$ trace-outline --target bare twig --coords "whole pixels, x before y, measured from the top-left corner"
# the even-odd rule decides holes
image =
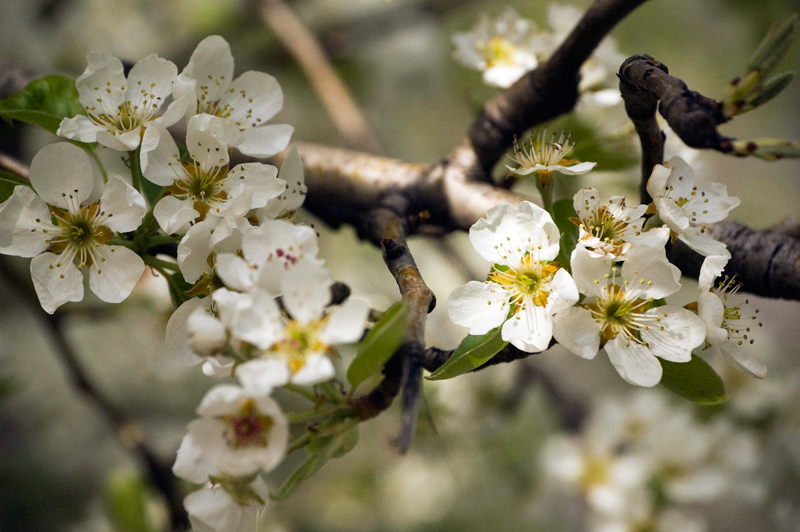
[[[29,178],[29,167],[16,159],[4,153],[0,153],[0,168],[1,168],[18,176],[23,179],[28,180]]]
[[[75,388],[98,409],[103,416],[115,429],[118,439],[128,448],[135,452],[144,464],[151,484],[163,495],[169,508],[172,530],[186,530],[189,526],[188,517],[183,507],[182,497],[171,469],[171,460],[166,460],[160,457],[145,443],[143,431],[139,423],[122,412],[96,387],[83,368],[78,357],[65,333],[63,320],[66,314],[58,312],[51,315],[42,311],[35,293],[27,280],[22,278],[4,256],[0,256],[0,268],[3,280],[40,321],[50,336],[57,353],[67,369],[67,373]]]
[[[297,61],[310,81],[339,132],[352,147],[374,153],[380,153],[382,149],[368,123],[346,87],[332,67],[323,49],[315,37],[282,0],[260,0],[259,11],[264,22],[270,27],[281,42]]]

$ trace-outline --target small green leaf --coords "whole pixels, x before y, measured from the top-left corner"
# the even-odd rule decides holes
[[[4,171],[0,171],[0,203],[4,202],[12,195],[15,188],[20,185],[31,187],[28,182],[14,174]]]
[[[307,450],[313,450],[306,459],[277,490],[270,492],[270,499],[279,500],[287,498],[297,489],[304,480],[308,478],[321,468],[326,462],[333,458],[339,458],[354,448],[358,441],[359,432],[357,424],[343,432],[332,436],[323,436],[314,441],[314,445],[309,444]]]
[[[401,301],[388,309],[368,333],[359,346],[357,354],[349,366],[347,373],[347,378],[351,385],[355,387],[373,374],[381,370],[383,366],[399,348],[405,335],[406,327],[406,307]]]
[[[679,363],[658,359],[663,369],[663,375],[660,384],[666,388],[683,397],[697,403],[708,405],[720,404],[726,401],[727,397],[723,381],[710,365],[697,355],[692,355],[691,361],[684,363]]]
[[[426,379],[431,380],[442,380],[452,378],[471,371],[481,366],[487,362],[506,346],[508,342],[502,340],[500,326],[483,335],[468,335],[455,350],[447,361]]]
[[[56,132],[63,118],[72,117],[84,113],[75,85],[75,81],[69,77],[57,75],[51,75],[31,82],[22,90],[4,100],[0,100],[0,117],[9,120],[16,120],[40,126],[52,133]]]

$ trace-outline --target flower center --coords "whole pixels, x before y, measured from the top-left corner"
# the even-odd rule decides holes
[[[295,374],[305,365],[308,355],[315,353],[320,353],[325,351],[330,347],[319,340],[319,333],[324,323],[324,319],[305,324],[293,320],[288,323],[285,329],[286,336],[272,348],[283,356],[287,360],[291,373]]]
[[[660,321],[660,317],[644,314],[644,309],[650,301],[636,298],[622,287],[613,283],[604,287],[601,296],[594,302],[586,305],[601,328],[601,346],[620,335],[629,342],[643,343],[639,336],[639,331],[648,329],[652,323]]]
[[[212,209],[216,212],[220,212],[220,205],[228,199],[227,194],[223,188],[223,181],[227,177],[228,166],[216,167],[206,172],[196,164],[188,163],[183,165],[184,171],[168,190],[176,197],[193,201],[193,208],[200,213],[199,220],[203,220]]]
[[[257,447],[266,447],[270,430],[275,423],[271,416],[262,415],[258,410],[255,403],[252,399],[248,399],[236,413],[218,417],[227,425],[223,435],[229,447],[238,448]]]
[[[101,223],[110,216],[100,209],[99,203],[94,203],[85,207],[80,208],[72,204],[71,197],[64,194],[65,199],[69,207],[68,211],[51,205],[50,210],[60,230],[55,236],[47,241],[49,245],[48,251],[59,254],[66,253],[69,258],[78,257],[78,268],[91,266],[95,262],[94,249],[113,238],[114,233]],[[60,267],[60,262],[55,265]]]
[[[500,36],[494,36],[485,46],[484,52],[487,64],[489,68],[499,65],[514,65],[515,63],[513,56],[517,49],[516,46],[506,39]]]
[[[495,265],[489,275],[489,279],[501,285],[512,293],[510,300],[515,313],[524,309],[527,304],[532,303],[537,306],[546,307],[550,293],[549,284],[560,266],[557,262],[539,261],[534,260],[531,253],[526,253],[520,261],[519,267],[504,269]]]
[[[723,317],[721,327],[727,331],[729,340],[741,346],[745,343],[754,344],[754,339],[750,338],[751,328],[754,323],[757,319],[758,309],[754,310],[753,314],[745,314],[746,307],[739,305],[729,304],[729,297],[734,295],[738,292],[742,285],[733,279],[726,276],[720,284],[715,290],[722,301],[724,306]],[[750,300],[744,299],[744,305],[748,305]],[[755,323],[759,327],[763,326],[762,322]]]

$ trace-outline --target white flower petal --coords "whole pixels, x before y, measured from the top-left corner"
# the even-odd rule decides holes
[[[354,298],[350,298],[342,304],[331,308],[328,313],[328,319],[325,328],[320,336],[321,340],[327,344],[351,343],[359,340],[363,336],[366,322],[369,311],[369,304],[365,300]]]
[[[82,274],[75,264],[70,260],[62,262],[60,255],[46,252],[34,257],[31,261],[30,268],[35,290],[43,309],[49,314],[53,314],[58,307],[67,302],[74,302],[82,300],[84,291]]]
[[[90,52],[87,56],[87,68],[76,80],[76,85],[81,103],[88,112],[95,115],[104,114],[111,114],[116,111],[125,99],[125,93],[126,81],[122,62],[108,53],[96,52]]]
[[[261,158],[270,157],[284,150],[288,145],[294,130],[293,126],[285,124],[271,124],[245,129],[242,133],[242,137],[235,145],[242,154]]]
[[[98,133],[103,130],[98,126],[89,118],[83,115],[78,115],[71,118],[63,118],[56,133],[60,137],[87,143],[96,142]]]
[[[81,204],[89,198],[94,186],[93,170],[90,158],[83,150],[65,141],[45,146],[34,156],[30,166],[29,178],[34,189],[46,203],[62,208],[68,207],[63,194],[73,197],[76,204]]]
[[[480,335],[486,333],[502,324],[507,318],[509,311],[508,301],[509,296],[497,283],[484,283],[476,281],[471,281],[452,292],[448,300],[448,311],[451,321],[459,325],[469,328],[471,335]]]
[[[250,291],[254,286],[253,271],[245,260],[231,253],[220,253],[217,257],[215,268],[216,273],[229,288],[242,291]]]
[[[174,196],[165,196],[155,205],[153,213],[163,231],[168,234],[173,234],[181,232],[188,224],[200,216],[200,213],[194,209],[192,201],[188,199],[182,200]]]
[[[203,112],[207,103],[219,101],[226,92],[233,78],[234,70],[234,60],[229,45],[225,39],[217,35],[212,35],[202,40],[193,51],[189,62],[181,73],[197,81],[196,91],[199,107],[198,111]]]
[[[635,342],[629,342],[619,335],[605,345],[605,349],[612,364],[623,379],[631,384],[646,387],[652,387],[660,382],[663,371],[659,361],[647,347]]]
[[[230,88],[220,100],[220,107],[229,106],[229,118],[237,124],[241,129],[258,127],[264,124],[281,110],[283,103],[283,93],[276,79],[266,73],[253,71],[247,71],[233,81]]]
[[[178,245],[177,254],[177,261],[182,274],[186,282],[193,284],[199,280],[201,276],[210,271],[208,260],[210,250],[211,230],[209,225],[204,221],[190,227]]]
[[[227,167],[229,160],[228,146],[225,140],[224,119],[208,114],[191,116],[187,127],[186,142],[187,149],[193,160],[197,162],[202,170],[207,173],[211,171],[216,167]]]
[[[291,376],[291,382],[300,385],[311,385],[320,383],[332,379],[335,375],[335,371],[332,363],[328,357],[323,354],[315,353],[307,356],[301,368]]]
[[[247,210],[264,207],[268,201],[280,195],[285,189],[285,182],[277,178],[277,168],[270,165],[258,163],[244,163],[232,168],[223,182],[223,188],[229,197],[236,197],[247,194],[251,198],[247,205]]]
[[[713,286],[715,279],[720,276],[731,257],[730,252],[726,251],[723,255],[710,255],[705,258],[701,266],[698,278],[698,285],[701,292],[709,291]]]
[[[534,305],[529,305],[506,320],[502,328],[502,339],[509,342],[520,350],[532,353],[541,352],[548,348],[552,337],[553,325],[551,317],[545,308]]]
[[[281,291],[283,295],[283,304],[290,315],[300,323],[307,324],[322,317],[325,306],[330,302],[331,296],[330,288],[333,282],[330,272],[321,264],[317,262],[304,260],[299,262],[282,278]]]
[[[146,110],[152,114],[156,113],[164,102],[172,94],[172,83],[178,74],[177,67],[171,62],[154,54],[152,54],[134,64],[128,74],[125,95],[126,100],[131,102],[133,110]]]
[[[597,164],[596,162],[581,162],[570,166],[556,165],[550,168],[551,170],[559,172],[566,175],[578,175],[586,173],[593,169]]]
[[[284,385],[289,382],[291,374],[287,365],[283,360],[272,357],[254,359],[237,366],[235,372],[236,377],[242,385],[246,392],[250,394],[265,396],[270,395],[275,387],[279,387]]]
[[[739,348],[736,343],[730,341],[720,345],[719,348],[728,361],[735,367],[741,371],[757,378],[765,378],[767,375],[767,368],[765,364],[759,360],[749,355]]]
[[[241,506],[233,500],[227,492],[220,486],[198,490],[191,493],[184,499],[184,506],[188,514],[194,532],[239,532],[249,530],[255,530],[258,513],[258,509],[250,506]]]
[[[639,289],[643,295],[642,299],[649,297],[659,299],[677,292],[681,287],[680,281],[681,275],[680,270],[669,262],[663,249],[654,249],[646,247],[636,247],[628,253],[626,261],[623,263],[621,275],[629,284],[628,290]]]
[[[585,359],[593,359],[599,350],[600,342],[600,328],[589,310],[577,307],[573,307],[554,315],[553,335],[558,342],[571,352]]]
[[[114,232],[128,232],[137,229],[147,211],[147,207],[143,196],[135,189],[117,176],[112,176],[105,186],[100,201],[100,208],[108,215],[103,224]]]
[[[31,188],[24,186],[17,186],[11,196],[0,205],[0,225],[3,229],[0,233],[0,251],[4,254],[23,257],[33,257],[45,251],[49,245],[48,241],[58,228],[51,224],[51,214],[46,204]],[[48,233],[42,232],[47,229]]]
[[[203,358],[197,355],[189,345],[189,338],[188,319],[197,309],[202,308],[209,312],[211,300],[210,296],[205,298],[192,298],[182,304],[172,313],[166,327],[165,337],[167,352],[173,356],[182,364],[189,366],[195,365],[203,361]]]
[[[653,353],[661,358],[674,362],[688,362],[691,358],[691,353],[693,349],[701,345],[705,339],[706,329],[701,319],[691,311],[671,305],[666,305],[648,310],[645,314],[659,316],[659,328],[653,327],[641,331],[641,339],[646,342]]]
[[[181,163],[179,150],[171,135],[163,125],[155,123],[146,128],[141,144],[140,156],[142,173],[145,178],[158,185],[169,186],[173,184],[176,178],[183,178],[186,172]]]
[[[127,298],[143,274],[145,265],[141,257],[131,250],[123,246],[112,246],[102,245],[95,248],[96,261],[91,264],[89,278],[91,290],[103,301],[111,303],[119,303]]]
[[[221,350],[227,343],[228,338],[226,330],[223,324],[218,320],[205,308],[200,307],[190,314],[187,322],[187,326],[189,334],[188,342],[192,349],[198,354],[205,357],[212,356]]]

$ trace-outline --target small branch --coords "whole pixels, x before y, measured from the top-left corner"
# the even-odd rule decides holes
[[[259,11],[263,21],[269,26],[284,46],[297,61],[314,88],[337,129],[350,145],[356,148],[374,153],[380,153],[382,149],[368,123],[346,87],[330,64],[322,47],[314,36],[282,0],[260,0]]]
[[[647,205],[653,201],[646,189],[647,182],[655,165],[664,163],[664,151],[665,135],[660,129],[656,117],[656,113],[658,106],[658,97],[650,91],[642,89],[630,83],[622,76],[623,63],[619,72],[621,94],[624,101],[627,114],[633,123],[640,140],[642,154],[640,188],[640,202]],[[645,61],[649,61],[652,67],[668,73],[667,66],[643,55]]]
[[[126,447],[134,451],[144,463],[150,482],[164,497],[169,507],[172,530],[186,530],[189,526],[188,517],[183,506],[182,498],[171,470],[171,462],[158,457],[145,443],[143,432],[139,423],[128,417],[100,392],[83,368],[65,333],[63,320],[66,315],[61,312],[57,312],[51,315],[42,311],[35,293],[27,280],[18,275],[15,269],[4,257],[0,257],[0,269],[5,282],[40,321],[47,331],[58,354],[66,367],[68,376],[76,389],[95,406],[114,428],[118,438]]]
[[[371,417],[389,406],[394,396],[402,389],[403,420],[401,433],[398,439],[398,447],[402,453],[407,451],[416,426],[418,406],[421,396],[422,374],[422,363],[425,341],[425,326],[428,313],[435,307],[435,296],[424,282],[406,243],[407,224],[398,213],[404,213],[407,209],[407,203],[403,197],[395,195],[384,199],[385,207],[379,207],[370,213],[363,229],[367,237],[374,241],[380,239],[386,265],[396,281],[407,309],[406,333],[403,342],[384,370],[384,380],[375,392],[355,400],[354,405],[362,414]]]
[[[4,153],[0,153],[0,168],[1,168],[25,180],[29,180],[29,167],[16,159]]]

